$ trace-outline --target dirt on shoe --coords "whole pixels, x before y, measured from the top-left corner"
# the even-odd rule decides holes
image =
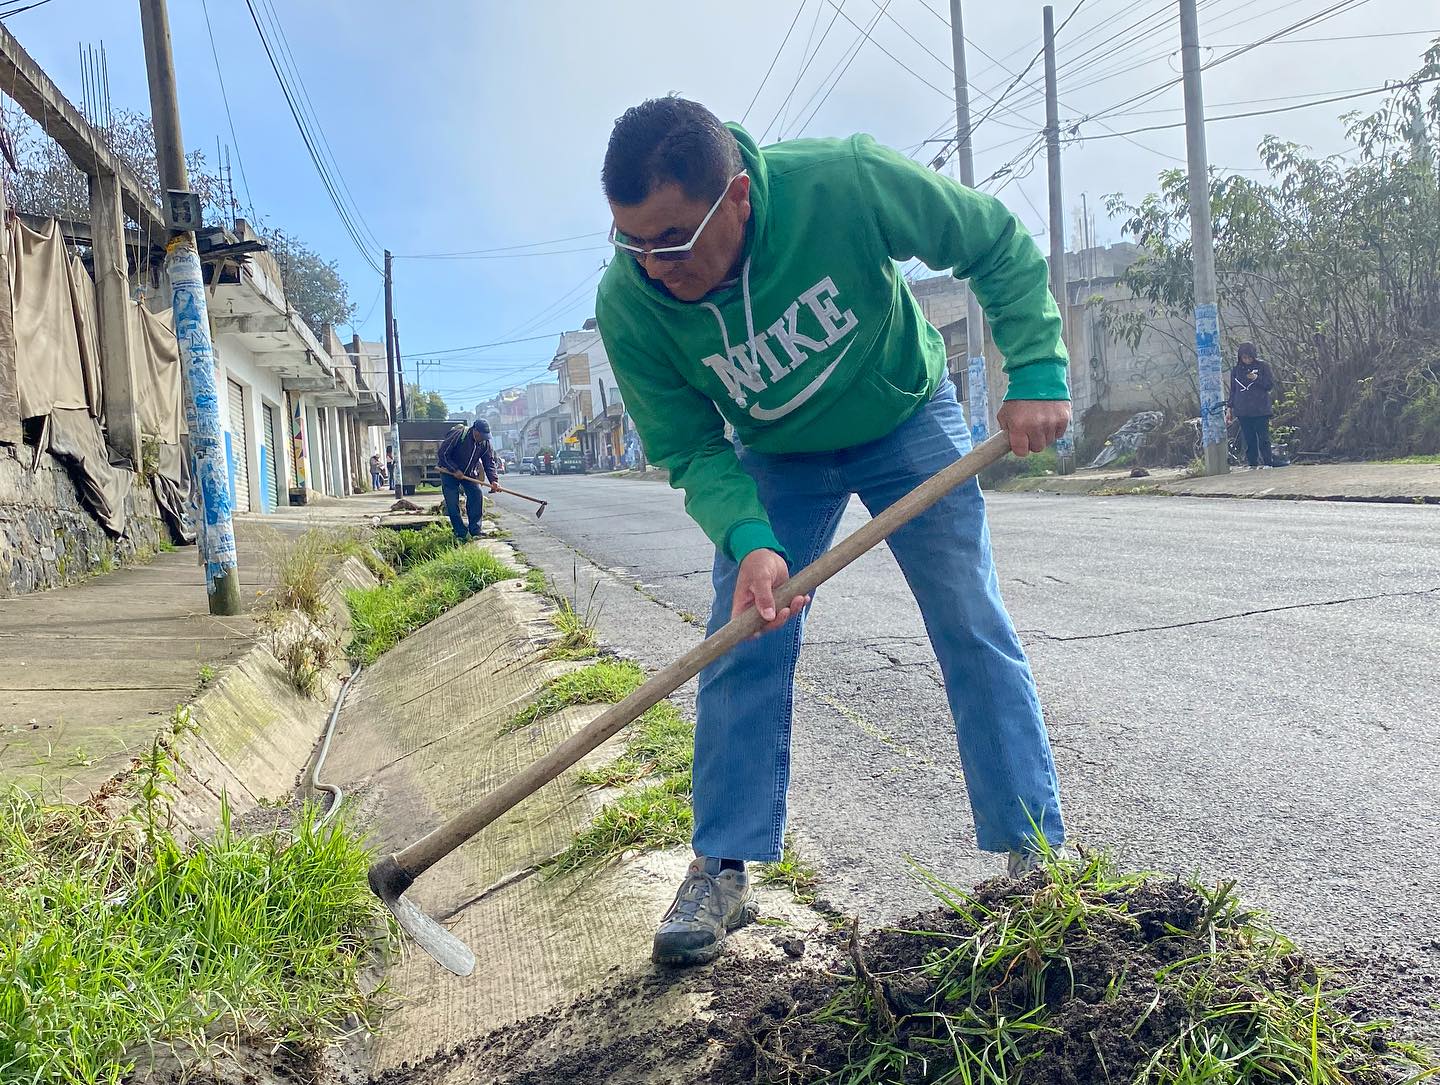
[[[1150,1082],[1345,1082],[1349,1085],[1392,1085],[1417,1079],[1435,1061],[1386,1024],[1385,992],[1349,991],[1238,902],[1227,884],[1213,890],[1180,880],[1118,875],[1104,858],[1088,857],[1077,863],[1054,863],[1023,878],[986,883],[968,895],[935,882],[945,906],[861,937],[855,927],[808,932],[803,959],[724,956],[712,966],[683,973],[656,972],[621,979],[597,993],[374,1080],[391,1085],[548,1085],[697,1082],[719,1085],[814,1085],[834,1081],[904,1085],[941,1081],[1028,1085],[1090,1085]]]

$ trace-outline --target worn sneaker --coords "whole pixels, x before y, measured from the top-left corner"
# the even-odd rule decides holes
[[[652,960],[660,965],[687,966],[705,963],[716,959],[727,933],[755,919],[756,909],[747,874],[742,870],[720,870],[720,859],[697,857],[690,865],[673,903],[663,917],[654,937]]]
[[[1028,850],[1013,850],[1008,853],[1007,876],[1012,879],[1020,879],[1030,872],[1040,868],[1043,863],[1041,856],[1036,852]]]

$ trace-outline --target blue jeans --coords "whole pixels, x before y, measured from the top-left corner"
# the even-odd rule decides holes
[[[1054,846],[1065,838],[1055,768],[1030,667],[999,593],[981,492],[973,479],[893,534],[887,541],[916,599],[943,675],[980,849],[997,852],[1023,848],[1040,832]],[[785,828],[795,670],[805,626],[805,614],[780,629],[742,644],[700,674],[694,768],[694,850],[701,855],[756,861],[779,860]],[[949,380],[929,402],[884,439],[830,453],[779,455],[739,449],[741,463],[755,481],[777,537],[789,553],[793,573],[828,549],[852,492],[875,515],[971,449],[969,430]],[[715,593],[707,632],[713,634],[729,620],[738,566],[717,550],[712,574]]]
[[[441,485],[444,503],[453,531],[457,538],[463,541],[470,535],[480,535],[483,507],[483,494],[481,488],[474,482],[458,479],[449,475],[441,475]],[[468,519],[468,529],[460,514],[460,494],[463,488]]]

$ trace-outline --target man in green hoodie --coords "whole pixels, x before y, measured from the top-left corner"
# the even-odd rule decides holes
[[[865,137],[790,141],[761,149],[740,126],[726,126],[701,105],[671,96],[632,107],[614,125],[602,171],[617,255],[600,282],[595,315],[618,382],[649,456],[685,494],[686,509],[716,545],[709,633],[752,606],[761,612],[767,632],[706,669],[700,676],[693,781],[695,859],[656,934],[653,957],[660,964],[694,964],[715,958],[726,934],[754,912],[744,863],[780,859],[785,823],[794,675],[809,598],[774,600],[774,589],[829,547],[852,493],[875,514],[970,450],[970,433],[947,372],[944,339],[926,320],[894,263],[914,257],[971,281],[1005,357],[1010,386],[998,419],[1018,456],[1042,450],[1066,431],[1069,409],[1059,312],[1048,291],[1046,263],[1020,222],[996,200],[936,174]],[[980,849],[1009,854],[1012,875],[1033,866],[1042,838],[1055,846],[1064,840],[1056,776],[1031,670],[999,595],[980,490],[972,480],[893,535],[888,543],[917,600],[945,679]]]

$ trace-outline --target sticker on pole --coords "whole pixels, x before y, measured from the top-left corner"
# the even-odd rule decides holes
[[[202,206],[199,197],[194,193],[172,190],[166,190],[166,222],[170,229],[183,232],[195,232],[202,227]]]

